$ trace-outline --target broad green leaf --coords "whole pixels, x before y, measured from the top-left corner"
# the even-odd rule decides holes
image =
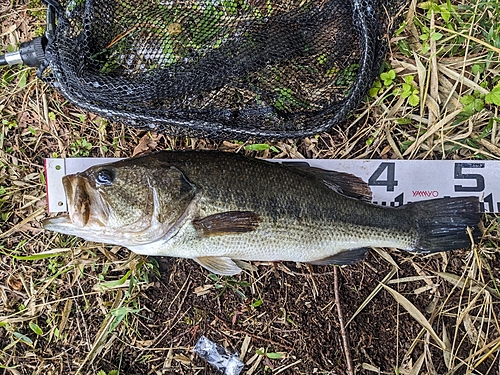
[[[370,97],[374,97],[379,94],[380,88],[372,87],[369,91],[369,95]]]
[[[428,10],[437,5],[436,4],[436,3],[432,1],[426,1],[418,4],[417,7],[421,9]]]
[[[499,106],[500,106],[500,86],[497,86],[493,88],[493,89],[490,93],[486,94],[485,98],[485,102],[488,104],[493,104]]]
[[[140,311],[139,309],[135,309],[128,307],[120,307],[110,311],[111,315],[115,317],[115,318],[110,326],[109,331],[110,332],[111,332],[127,317],[128,313],[136,313]]]
[[[474,64],[471,69],[472,73],[475,75],[479,73],[483,73],[484,72],[484,68],[483,66],[478,64]]]
[[[410,84],[411,84],[415,81],[414,80],[415,77],[411,75],[407,75],[409,76],[405,76],[404,79],[405,83]]]
[[[387,72],[381,73],[380,78],[384,81],[384,85],[387,86],[388,86],[392,83],[396,76],[396,74],[394,70],[392,69]]]
[[[128,307],[120,307],[110,311],[111,315],[116,316],[114,317],[119,317],[123,315],[127,315],[129,313],[136,313],[140,311],[139,309],[135,309]]]
[[[423,41],[427,41],[429,38],[429,34],[426,33],[421,35],[420,34],[419,39]]]
[[[243,148],[248,151],[264,151],[269,149],[271,147],[267,144],[249,144],[251,145],[247,145]]]
[[[409,124],[413,121],[411,119],[405,118],[398,118],[397,120],[396,118],[396,123],[401,124]]]
[[[412,93],[412,87],[411,85],[407,83],[403,83],[402,88],[403,89],[401,93],[400,94],[402,98],[406,98],[410,96]]]
[[[14,332],[14,337],[15,337],[21,341],[31,346],[33,346],[33,341],[27,336],[18,332]]]
[[[20,77],[18,85],[19,88],[25,88],[27,82],[28,72],[29,71],[25,70],[20,73]]]
[[[418,8],[427,10],[429,12],[433,10],[436,14],[437,13],[440,11],[441,11],[441,7],[433,1],[425,1],[417,5]]]
[[[408,97],[408,103],[412,106],[414,107],[418,105],[420,100],[418,94],[413,93],[413,94]]]
[[[484,107],[484,101],[481,99],[475,99],[473,104],[474,108],[477,112],[480,112]]]
[[[123,286],[128,279],[131,273],[131,270],[129,270],[123,277],[117,280],[106,282],[98,284],[98,286],[102,288],[109,289],[118,287]]]
[[[125,313],[118,315],[113,314],[113,311],[111,311],[112,315],[116,316],[115,317],[112,322],[109,328],[109,332],[112,332],[124,319],[127,315],[126,313]]]
[[[36,323],[32,322],[30,322],[29,325],[32,331],[38,335],[43,335],[43,331]]]
[[[283,357],[284,355],[285,357],[285,353],[279,352],[275,352],[277,353],[266,353],[266,356],[271,359],[279,359]]]
[[[449,10],[443,7],[441,7],[441,13],[440,11],[441,17],[442,17],[444,21],[448,22],[450,19],[451,14]]]
[[[443,34],[438,32],[433,32],[431,35],[431,40],[436,41],[440,40],[443,36]]]
[[[460,98],[460,103],[464,105],[467,105],[473,103],[475,99],[473,95],[465,95]]]
[[[262,299],[258,299],[256,300],[251,304],[253,308],[254,306],[255,308],[261,306],[263,302],[263,300]]]
[[[476,98],[475,96],[471,95],[467,95],[460,98],[460,102],[464,105],[463,111],[466,113],[470,115],[476,112],[480,112],[484,107],[484,100],[480,98]]]

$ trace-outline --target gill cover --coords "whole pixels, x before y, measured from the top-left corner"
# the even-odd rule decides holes
[[[109,228],[121,228],[122,230],[135,232],[145,230],[154,222],[167,225],[175,223],[180,216],[185,212],[189,204],[196,194],[196,188],[181,171],[170,165],[159,165],[155,163],[147,164],[139,161],[134,163],[132,159],[90,168],[80,175],[87,181],[89,190],[95,192],[97,197],[92,200],[93,192],[87,193],[91,198],[91,204],[99,205],[98,210],[107,211],[107,218],[105,224]]]

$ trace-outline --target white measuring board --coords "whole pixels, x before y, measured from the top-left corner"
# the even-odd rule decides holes
[[[387,160],[317,159],[273,159],[269,161],[313,166],[327,170],[347,172],[355,175],[367,182],[372,191],[373,203],[395,207],[409,202],[444,197],[471,196],[479,196],[481,203],[481,211],[489,213],[500,213],[500,161],[463,161],[441,160]],[[66,198],[62,184],[62,177],[67,174],[72,174],[82,171],[91,166],[118,160],[110,158],[75,158],[59,159],[49,158],[44,160],[47,188],[48,212],[67,212]]]

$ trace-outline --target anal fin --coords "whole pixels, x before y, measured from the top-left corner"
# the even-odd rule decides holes
[[[348,265],[356,263],[364,259],[369,252],[370,248],[360,248],[356,249],[349,249],[328,257],[310,262],[308,263],[315,265],[327,265],[331,264],[340,265]]]

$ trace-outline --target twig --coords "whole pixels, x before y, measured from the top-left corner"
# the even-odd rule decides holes
[[[169,323],[165,327],[158,336],[156,336],[148,346],[143,348],[136,357],[135,361],[136,363],[146,350],[151,350],[155,348],[155,346],[169,334],[177,323],[176,319],[180,316],[182,307],[187,297],[189,291],[192,284],[192,281],[189,274],[181,288],[170,304],[168,310],[169,312],[173,303],[177,298],[187,284],[187,287],[184,293],[184,295],[177,308],[177,311],[173,317],[174,318],[169,319]],[[190,307],[182,314],[185,314],[192,307]]]
[[[36,217],[43,214],[44,213],[46,209],[45,207],[41,207],[30,215],[18,223],[8,230],[2,233],[0,233],[0,239],[5,238],[9,236],[13,233],[21,229],[21,227],[32,220]]]
[[[346,330],[344,323],[343,316],[340,303],[340,299],[338,285],[338,268],[336,265],[334,268],[334,280],[335,302],[337,309],[342,339],[344,347],[344,353],[346,358],[348,374],[353,375],[355,374],[350,353],[350,347],[348,338]]]
[[[122,39],[132,32],[137,29],[138,26],[136,25],[134,26],[123,34],[116,36],[106,47],[106,49],[109,48],[120,41]]]
[[[185,282],[183,286],[188,282],[188,284],[183,297],[178,307],[177,306],[177,311],[171,321],[173,324],[169,326],[166,326],[162,332],[154,339],[150,346],[156,345],[158,343],[162,340],[168,335],[175,325],[177,323],[176,320],[181,312],[181,309],[186,299],[188,293],[190,289],[192,282],[193,281],[189,278],[189,274],[188,277]],[[140,356],[136,357],[139,358]],[[182,292],[182,287],[181,290]]]
[[[226,330],[231,332],[231,334],[244,334],[249,336],[257,340],[261,340],[269,343],[278,347],[281,347],[288,350],[292,351],[296,349],[296,347],[279,342],[245,331],[239,330],[229,327],[229,326],[226,321],[221,318],[214,313],[215,312],[210,312],[214,317],[215,319],[223,324]],[[228,335],[223,332],[218,332],[226,335]],[[281,340],[285,341],[284,339]],[[232,337],[234,336],[229,336]]]

